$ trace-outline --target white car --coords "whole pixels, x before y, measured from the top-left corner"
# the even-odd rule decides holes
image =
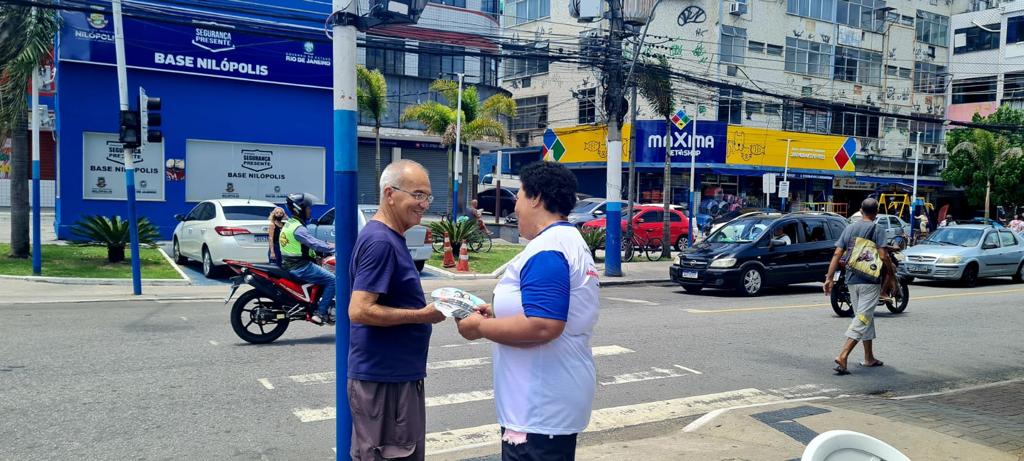
[[[415,225],[404,233],[407,247],[415,263],[417,270],[422,271],[426,262],[432,256],[433,250],[432,246],[433,236],[427,227],[423,225]],[[307,226],[311,233],[317,238],[331,243],[335,243],[335,229],[334,225],[335,209],[331,208],[315,221],[311,221]],[[357,224],[357,232],[361,230],[378,211],[379,205],[365,205],[358,205]]]
[[[189,259],[202,261],[203,275],[209,278],[215,277],[222,267],[225,259],[264,263],[268,262],[268,216],[277,205],[267,201],[236,199],[220,199],[201,202],[187,214],[174,216],[179,222],[173,233],[173,257],[179,265]]]

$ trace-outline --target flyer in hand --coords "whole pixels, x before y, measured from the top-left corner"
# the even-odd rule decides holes
[[[485,304],[485,301],[469,292],[456,288],[446,287],[435,290],[431,294],[434,300],[435,307],[447,317],[453,317],[457,319],[465,318],[474,312],[478,306]]]

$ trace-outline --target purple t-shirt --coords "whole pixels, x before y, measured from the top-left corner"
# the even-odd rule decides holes
[[[405,237],[377,220],[370,220],[360,232],[354,245],[350,271],[353,291],[364,291],[379,294],[377,304],[397,308],[419,309],[426,305],[418,271],[406,245]],[[350,329],[349,362],[348,375],[350,379],[378,382],[405,382],[423,379],[426,375],[426,362],[432,326],[428,324],[408,324],[389,327],[378,327],[352,323]]]

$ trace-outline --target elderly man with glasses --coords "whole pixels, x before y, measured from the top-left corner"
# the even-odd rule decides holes
[[[425,455],[425,397],[423,380],[426,375],[427,354],[433,324],[445,320],[445,315],[426,303],[418,271],[407,249],[404,233],[420,222],[433,198],[427,171],[418,163],[402,159],[387,166],[380,177],[380,208],[360,232],[354,246],[351,264],[352,292],[349,306],[350,330],[348,381],[348,393],[353,419],[353,436],[351,454],[353,460],[403,459],[422,460]]]

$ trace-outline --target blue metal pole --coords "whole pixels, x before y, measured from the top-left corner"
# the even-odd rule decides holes
[[[351,291],[350,280],[350,263],[357,232],[357,182],[358,166],[357,131],[358,117],[356,96],[356,40],[357,30],[354,25],[335,24],[333,28],[333,126],[334,134],[333,159],[334,201],[337,212],[335,222],[336,282],[336,343],[336,442],[337,460],[350,460],[351,452],[352,421],[347,392],[347,379],[350,324],[348,314],[348,303]],[[335,14],[357,14],[358,2],[343,0],[333,0]]]
[[[123,148],[126,181],[128,210],[128,216],[131,244],[131,260],[133,284],[133,293],[141,296],[141,279],[138,238],[138,232],[136,216],[134,153],[134,148]],[[129,105],[127,93],[127,83],[124,39],[121,4],[121,0],[113,0],[112,4],[115,33],[115,47],[119,93],[120,110],[125,111],[129,109]],[[145,132],[138,135],[144,137]]]
[[[38,69],[35,69],[32,74],[31,85],[32,123],[32,182],[33,186],[32,195],[32,266],[34,275],[41,275],[41,235],[40,228],[41,224],[40,181],[40,117],[38,95],[40,81]]]

